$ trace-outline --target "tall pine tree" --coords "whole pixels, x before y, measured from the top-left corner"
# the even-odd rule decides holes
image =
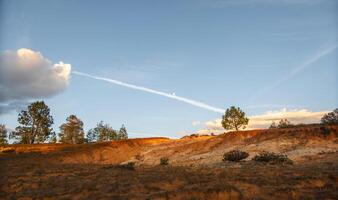
[[[18,120],[20,126],[16,127],[15,131],[11,132],[11,138],[15,138],[15,139],[19,140],[19,143],[29,144],[45,142],[53,132],[51,127],[53,123],[53,118],[50,114],[50,110],[48,106],[42,101],[37,101],[30,104],[27,110],[24,110],[19,113]]]

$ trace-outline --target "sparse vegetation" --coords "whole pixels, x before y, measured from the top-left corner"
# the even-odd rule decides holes
[[[338,108],[335,109],[335,110],[326,114],[321,118],[321,122],[322,124],[331,125],[337,125],[338,123]]]
[[[237,131],[241,128],[245,129],[247,124],[248,124],[249,120],[245,115],[245,111],[244,113],[239,107],[232,106],[226,110],[225,115],[222,116],[222,126],[227,130],[231,130],[235,129]]]
[[[6,125],[0,124],[0,144],[5,144],[9,143],[7,141],[7,130],[5,126]]]
[[[287,119],[281,119],[278,124],[277,128],[281,128],[279,129],[286,128],[290,128],[294,126],[295,125],[291,124],[291,122]]]
[[[50,114],[50,110],[48,106],[42,101],[37,101],[30,104],[27,110],[24,110],[19,113],[18,120],[20,126],[16,127],[15,131],[10,134],[10,138],[17,139],[21,143],[26,144],[41,143],[46,141],[53,132],[51,127],[53,123],[53,118]]]
[[[277,126],[275,122],[273,121],[270,126],[269,129],[273,129],[277,128]]]
[[[131,170],[135,170],[135,162],[129,162],[125,164],[121,164],[120,163],[119,168],[124,169]]]
[[[102,120],[101,122],[99,122],[95,128],[89,130],[87,134],[87,136],[88,142],[92,142],[99,141],[99,142],[106,141],[117,140],[118,138],[118,132],[112,128],[109,124],[104,124]]]
[[[81,120],[74,115],[70,115],[66,120],[67,122],[61,125],[60,128],[61,132],[59,133],[60,141],[61,143],[76,144],[80,144],[84,142],[84,138],[83,123]]]
[[[121,140],[128,139],[128,134],[126,129],[124,125],[122,125],[122,126],[119,131],[118,131],[114,129],[108,124],[104,124],[103,121],[100,121],[95,128],[89,130],[86,136],[86,138],[89,143],[94,142],[102,142],[116,140]]]
[[[163,158],[160,158],[160,165],[168,165],[169,163],[169,158],[165,157],[161,157]]]
[[[250,155],[246,152],[238,150],[233,150],[228,152],[223,155],[223,161],[228,161],[237,162],[246,158]]]
[[[328,127],[322,126],[321,128],[320,126],[320,131],[321,135],[326,136],[330,134],[330,129]]]
[[[265,151],[258,154],[259,155],[254,156],[252,160],[256,161],[257,162],[269,163],[274,164],[292,164],[293,162],[286,156],[288,155],[274,153],[272,152],[267,152]]]

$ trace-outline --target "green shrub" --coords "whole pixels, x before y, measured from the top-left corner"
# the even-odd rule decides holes
[[[160,165],[168,165],[169,163],[169,158],[165,157],[161,157],[163,158],[160,158]]]
[[[272,152],[262,152],[255,156],[251,159],[257,162],[269,163],[276,164],[292,164],[293,162],[286,156],[288,155],[274,153]]]
[[[230,161],[237,162],[246,158],[250,155],[246,152],[238,150],[233,150],[228,152],[223,155],[223,161]]]
[[[134,170],[135,168],[135,162],[127,162],[129,163],[119,165],[119,166],[121,169]]]

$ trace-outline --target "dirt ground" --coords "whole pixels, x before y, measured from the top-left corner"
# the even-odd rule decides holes
[[[337,126],[332,126],[327,134],[323,135],[319,127],[310,127],[299,129],[248,131],[215,136],[194,137],[175,140],[164,138],[135,139],[124,141],[94,144],[74,145],[49,144],[31,145],[12,145],[0,147],[4,153],[0,153],[0,199],[150,199],[287,199],[338,199],[338,153]],[[261,150],[267,150],[284,153],[294,161],[294,165],[264,164],[255,162],[250,159]],[[249,158],[239,163],[223,162],[221,158],[222,153],[232,149],[243,149],[251,154]],[[165,166],[159,165],[159,159],[164,156],[169,158],[169,165]],[[129,162],[135,162],[135,169],[129,169],[120,165]]]

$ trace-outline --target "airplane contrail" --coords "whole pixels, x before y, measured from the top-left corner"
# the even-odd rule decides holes
[[[205,109],[211,111],[224,114],[225,110],[223,109],[211,106],[205,103],[194,100],[179,96],[174,95],[176,94],[171,94],[156,90],[144,87],[126,83],[116,80],[103,77],[95,76],[77,71],[73,71],[72,73],[76,75],[78,75],[94,79],[108,82],[114,84],[129,88],[146,92],[162,96],[176,100],[187,103],[191,105]]]
[[[326,55],[334,51],[338,46],[336,45],[322,51],[315,55],[311,58],[300,65],[296,67],[285,76],[278,80],[272,84],[264,88],[260,91],[258,91],[254,97],[250,98],[250,100],[256,99],[259,96],[265,93],[270,91],[284,82],[292,78],[305,69]]]

